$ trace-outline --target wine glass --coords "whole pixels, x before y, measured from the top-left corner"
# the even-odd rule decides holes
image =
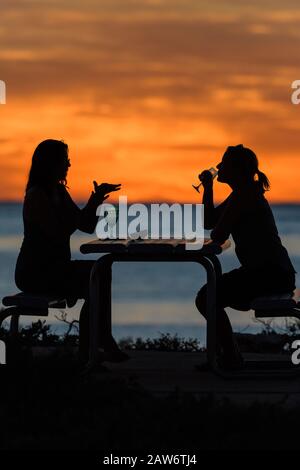
[[[208,172],[209,170],[212,175],[213,179],[217,176],[218,172],[218,170],[213,167],[212,167],[208,169]],[[193,188],[199,193],[200,193],[200,189],[203,183],[202,184],[201,180],[199,185],[192,185]],[[200,180],[200,175],[202,174],[199,174],[198,177]]]

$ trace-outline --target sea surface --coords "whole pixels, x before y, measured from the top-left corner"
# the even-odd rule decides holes
[[[191,263],[116,263],[113,267],[112,308],[113,322],[113,332],[117,339],[129,337],[137,337],[148,338],[158,337],[160,333],[170,333],[186,338],[198,338],[203,345],[205,341],[205,324],[195,306],[194,301],[197,291],[205,282],[205,274],[201,266]],[[22,209],[21,204],[4,203],[0,205],[0,298],[6,295],[17,291],[14,281],[14,270],[16,260],[23,236]],[[282,241],[288,251],[297,272],[297,285],[300,286],[300,205],[274,205],[272,207]],[[255,332],[260,330],[262,326],[253,319],[253,312],[239,312],[229,309],[230,317],[235,331]],[[77,231],[72,237],[72,247],[73,259],[95,259],[94,255],[82,255],[79,250],[81,244],[97,237]],[[232,247],[220,256],[224,273],[239,265]],[[60,321],[56,319],[57,311],[53,309],[47,320],[58,334],[63,332],[66,326]],[[69,320],[78,319],[81,302],[79,301],[75,307],[67,310]],[[27,321],[32,321],[31,317]]]

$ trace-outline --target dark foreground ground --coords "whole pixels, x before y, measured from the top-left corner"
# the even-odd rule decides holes
[[[34,357],[27,358],[25,351],[18,365],[0,366],[0,450],[43,450],[49,452],[60,450],[109,452],[120,451],[130,453],[151,449],[157,452],[202,450],[295,450],[299,449],[300,399],[300,379],[257,378],[253,379],[237,378],[227,380],[220,378],[209,372],[197,372],[194,366],[205,360],[204,352],[130,351],[131,360],[120,364],[106,364],[108,370],[97,369],[88,372],[79,365],[71,349],[34,348]],[[258,354],[248,354],[247,358],[256,359],[267,358]]]

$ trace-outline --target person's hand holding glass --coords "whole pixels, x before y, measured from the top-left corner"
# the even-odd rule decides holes
[[[213,179],[217,176],[218,172],[218,170],[213,167],[208,170],[204,170],[203,172],[198,175],[199,181],[200,179],[200,184],[196,185],[192,185],[193,188],[199,193],[200,193],[200,189],[203,185],[204,189],[207,186],[212,185]]]

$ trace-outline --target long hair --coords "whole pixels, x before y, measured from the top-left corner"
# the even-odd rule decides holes
[[[50,139],[41,142],[36,148],[32,157],[32,162],[26,187],[26,192],[34,186],[38,185],[46,188],[55,184],[61,184],[65,186],[67,183],[66,178],[62,178],[60,174],[59,174],[62,163],[68,158],[68,145],[62,141]]]
[[[259,164],[258,159],[255,153],[250,149],[241,144],[234,146],[228,147],[228,152],[232,155],[234,164],[238,167],[242,175],[249,180],[256,181],[262,191],[268,191],[270,188],[270,183],[268,178],[259,168]]]

